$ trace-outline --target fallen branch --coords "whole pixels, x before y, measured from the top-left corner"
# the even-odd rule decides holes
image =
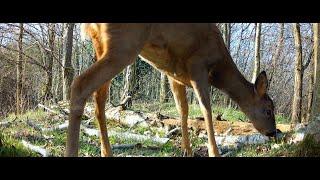
[[[146,122],[149,118],[145,116],[141,113],[130,110],[122,110],[124,109],[120,106],[116,106],[118,107],[112,107],[106,110],[105,115],[106,113],[106,119],[110,119],[115,120],[121,123],[130,127],[136,126],[137,125],[143,127],[147,127],[149,126],[147,122]]]
[[[58,125],[55,126],[50,128],[42,128],[42,131],[45,132],[49,132],[57,130],[62,130],[67,129],[69,124],[67,120],[65,123]]]
[[[95,117],[93,117],[83,122],[83,125],[89,128],[90,124],[93,122],[94,122]]]
[[[66,121],[66,122],[62,124],[56,125],[54,127],[48,128],[41,127],[40,125],[34,123],[28,119],[27,120],[27,124],[35,129],[35,130],[45,132],[49,132],[57,130],[62,130],[67,129],[68,125],[68,121]]]
[[[26,124],[38,131],[42,131],[42,127],[39,125],[34,123],[28,119],[27,119],[26,123],[28,123]]]
[[[172,134],[176,134],[180,132],[181,130],[181,128],[179,127],[177,127],[173,129],[168,132],[165,137],[170,138],[172,136],[174,135]]]
[[[23,146],[24,146],[29,149],[40,154],[44,157],[49,157],[50,155],[50,153],[45,149],[39,146],[32,145],[32,144],[24,140],[22,140],[22,142]]]
[[[130,96],[126,96],[121,102],[119,105],[115,105],[117,106],[121,106],[122,107],[122,111],[123,110],[127,109],[127,103],[133,98]]]
[[[2,121],[4,122],[0,122],[0,125],[5,125],[11,123],[11,121]]]
[[[131,149],[138,148],[142,148],[142,144],[140,143],[136,143],[138,144],[126,144],[112,145],[112,148],[113,150],[118,149]]]
[[[2,121],[4,122],[0,122],[0,126],[7,127],[11,125],[13,121]]]
[[[110,137],[114,137],[128,139],[137,141],[142,143],[143,142],[149,140],[155,143],[162,144],[164,144],[168,142],[169,140],[169,138],[165,138],[155,137],[148,136],[136,134],[126,132],[122,132],[108,131],[108,136]],[[87,135],[92,136],[99,136],[99,131],[95,129],[87,128],[83,126],[82,127],[82,128]]]
[[[56,114],[60,114],[60,113],[48,107],[46,107],[46,106],[39,103],[38,105],[39,107],[44,109],[52,113]]]

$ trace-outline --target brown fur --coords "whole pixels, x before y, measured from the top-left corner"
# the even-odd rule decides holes
[[[188,86],[193,88],[198,99],[200,107],[204,117],[208,136],[208,146],[209,156],[219,156],[219,152],[215,141],[212,120],[209,89],[210,84],[227,93],[232,99],[238,103],[241,108],[249,117],[257,129],[262,133],[266,134],[274,131],[275,127],[272,103],[271,98],[262,98],[268,96],[263,88],[267,86],[266,77],[264,73],[260,74],[260,79],[258,78],[255,86],[246,80],[239,71],[230,56],[224,44],[220,33],[215,24],[184,24],[180,23],[170,24],[132,24],[134,23],[123,24],[89,23],[82,26],[86,34],[90,37],[93,42],[97,58],[97,62],[91,66],[88,70],[75,79],[72,85],[71,92],[70,122],[68,131],[66,156],[78,156],[78,147],[80,124],[80,118],[82,114],[86,100],[95,91],[96,109],[96,116],[100,125],[101,137],[101,156],[112,156],[105,123],[104,106],[106,95],[110,80],[127,66],[133,62],[139,54],[147,62],[154,67],[164,72],[168,75],[177,108],[181,116],[182,124],[182,148],[186,151],[188,156],[192,155],[187,129],[188,107],[185,89]],[[272,111],[272,115],[266,114],[266,110]]]

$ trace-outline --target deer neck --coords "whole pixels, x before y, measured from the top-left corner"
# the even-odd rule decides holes
[[[222,69],[219,76],[221,77],[219,83],[220,87],[217,87],[220,89],[224,92],[234,101],[238,104],[243,111],[247,111],[250,106],[250,101],[254,96],[254,88],[253,84],[246,80],[245,78],[238,69],[236,65],[233,61],[229,54],[227,54],[224,67],[219,69]]]

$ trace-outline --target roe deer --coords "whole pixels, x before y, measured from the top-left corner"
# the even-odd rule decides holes
[[[176,107],[181,116],[182,138],[182,148],[188,156],[192,156],[192,152],[187,128],[188,108],[186,93],[186,86],[193,88],[198,99],[201,110],[204,117],[208,136],[208,152],[210,157],[220,155],[215,141],[211,110],[209,89],[210,84],[223,91],[240,106],[241,110],[247,115],[257,130],[261,133],[268,136],[275,136],[276,130],[273,102],[267,94],[268,80],[264,71],[260,73],[254,84],[247,81],[237,68],[226,47],[219,31],[215,24],[168,23],[163,24],[157,23],[85,23],[81,25],[82,33],[91,38],[96,53],[97,61],[87,70],[72,82],[71,93],[70,116],[67,139],[66,156],[78,156],[79,142],[80,121],[87,98],[93,93],[96,107],[95,112],[99,124],[101,147],[101,156],[113,156],[107,133],[105,113],[105,102],[111,79],[119,73],[127,66],[133,63],[139,54],[149,64],[168,75],[170,86],[174,96]]]

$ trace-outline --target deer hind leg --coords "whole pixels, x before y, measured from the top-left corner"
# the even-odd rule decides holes
[[[89,69],[74,80],[71,87],[70,110],[68,133],[67,135],[66,152],[65,156],[78,156],[79,143],[80,121],[82,116],[85,104],[88,97],[105,83],[109,81],[124,69],[125,67],[134,62],[144,43],[148,36],[148,29],[141,25],[131,24],[133,25],[126,25],[127,31],[119,31],[119,28],[123,28],[121,24],[116,24],[108,27],[108,34],[111,38],[102,43],[108,44],[107,53],[98,61],[93,64]]]
[[[98,120],[100,132],[101,152],[101,156],[104,157],[112,157],[112,152],[110,144],[108,137],[107,130],[106,122],[105,109],[105,104],[109,87],[111,81],[108,81],[99,88],[99,90],[95,91],[94,96],[96,110],[95,108],[95,115],[97,120]]]
[[[185,86],[178,83],[173,79],[169,77],[170,86],[173,93],[176,106],[177,109],[180,114],[181,118],[182,136],[182,149],[185,153],[186,151],[187,156],[192,156],[192,151],[190,146],[190,142],[188,132],[187,120],[188,118],[188,104],[186,94],[186,88]]]
[[[216,157],[220,156],[219,153],[216,143],[215,139],[213,126],[211,109],[210,102],[209,84],[208,81],[208,72],[205,71],[205,67],[199,64],[200,65],[192,65],[188,67],[190,76],[190,81],[196,95],[198,99],[201,111],[205,119],[206,131],[207,129],[208,137],[208,152],[210,157]],[[194,62],[198,62],[200,61],[196,61]]]

